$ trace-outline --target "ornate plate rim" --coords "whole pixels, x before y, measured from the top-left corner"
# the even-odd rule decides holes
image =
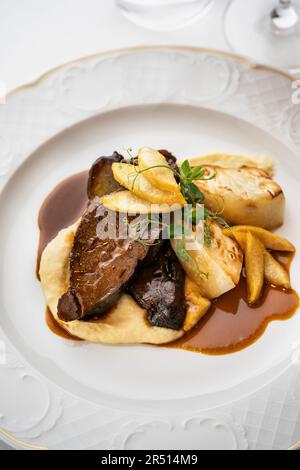
[[[292,82],[298,79],[288,72],[278,68],[262,64],[261,64],[243,56],[227,51],[223,51],[218,49],[198,47],[194,46],[176,45],[142,45],[144,46],[139,46],[124,48],[114,48],[101,52],[80,57],[80,58],[65,62],[57,66],[50,68],[45,72],[32,81],[28,82],[9,91],[6,95],[7,98],[25,90],[28,88],[32,88],[37,86],[40,84],[51,75],[65,68],[87,61],[111,55],[117,53],[127,53],[152,49],[161,50],[165,49],[179,51],[186,51],[205,52],[224,57],[229,57],[244,64],[253,69],[267,71],[272,73],[276,73],[287,78]]]

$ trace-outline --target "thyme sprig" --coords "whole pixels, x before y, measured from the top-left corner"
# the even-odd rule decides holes
[[[204,244],[206,247],[210,247],[212,243],[213,238],[209,221],[213,221],[216,222],[224,228],[229,229],[230,225],[218,214],[206,209],[204,209]]]

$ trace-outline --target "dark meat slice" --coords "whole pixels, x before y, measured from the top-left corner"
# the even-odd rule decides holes
[[[165,240],[162,239],[158,239],[153,242],[154,243],[149,245],[149,247],[147,255],[144,259],[140,264],[141,268],[149,264],[151,264],[158,259],[165,244]]]
[[[83,318],[87,316],[99,316],[109,309],[117,300],[121,292],[121,288],[133,275],[139,261],[147,255],[148,248],[143,244],[128,238],[124,240],[106,235],[105,229],[100,235],[99,224],[109,212],[102,206],[100,198],[94,198],[90,203],[83,217],[76,233],[70,258],[70,287],[67,293],[60,298],[58,305],[58,317],[65,322]],[[118,235],[118,217],[116,217],[116,230]],[[114,212],[110,215],[119,215]]]
[[[175,156],[170,152],[168,150],[162,149],[160,150],[158,150],[166,159],[170,167],[174,170],[178,171],[177,160]]]
[[[159,151],[166,159],[170,167],[174,170],[178,172],[179,172],[179,168],[177,164],[177,160],[175,156],[167,150],[163,149],[159,150]],[[176,180],[179,185],[180,182],[178,176],[174,175]]]
[[[164,327],[178,330],[182,328],[185,317],[184,285],[185,277],[184,272],[177,258],[170,245],[169,241],[165,241],[163,248],[159,253],[159,255],[152,263],[145,265],[141,262],[141,269],[135,274],[127,288],[130,293],[141,307],[147,310],[149,322],[154,326]]]
[[[116,191],[123,188],[115,180],[113,176],[112,169],[112,164],[115,162],[121,162],[124,157],[117,152],[113,152],[112,156],[103,156],[97,159],[90,169],[87,188],[89,200],[97,196],[101,197],[105,195]]]

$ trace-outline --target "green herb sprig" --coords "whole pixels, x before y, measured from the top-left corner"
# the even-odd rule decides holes
[[[182,164],[179,171],[179,176],[180,186],[181,192],[188,204],[196,205],[204,202],[205,198],[202,192],[193,181],[198,180],[203,180],[207,181],[212,179],[216,177],[216,172],[214,172],[209,176],[205,176],[205,168],[201,166],[191,167],[188,160],[185,160]]]
[[[198,204],[205,204],[205,197],[201,190],[194,182],[198,180],[207,181],[214,179],[218,173],[214,171],[209,175],[207,175],[205,167],[201,166],[191,167],[189,161],[185,160],[182,164],[179,170],[172,168],[168,165],[156,165],[142,170],[138,168],[138,164],[137,157],[132,156],[132,149],[127,149],[127,152],[130,158],[130,163],[134,166],[135,172],[133,175],[132,189],[133,188],[139,175],[150,170],[158,168],[165,168],[172,171],[179,184],[181,192],[188,205],[190,203],[193,207],[189,216],[194,226],[197,222],[197,214],[195,206]],[[204,245],[207,247],[211,246],[213,237],[209,221],[215,221],[224,227],[229,228],[229,226],[225,220],[218,214],[204,208]],[[182,224],[182,240],[178,245],[176,250],[177,256],[183,260],[183,261],[192,263],[193,261],[189,254],[185,248],[185,241],[184,224]],[[175,232],[177,236],[180,229],[173,224],[170,224],[167,228],[169,239],[174,238]],[[208,274],[201,271],[197,265],[196,269],[207,278]],[[138,230],[139,234],[144,230]]]
[[[145,169],[137,169],[137,160],[133,157],[131,153],[132,149],[128,149],[127,151],[130,157],[130,163],[132,163],[135,168],[135,174],[133,174],[134,178],[132,184],[133,189],[138,176],[143,173],[157,168],[165,168],[173,172],[174,176],[176,177],[179,182],[181,192],[184,198],[188,204],[196,205],[198,203],[203,203],[205,198],[202,192],[193,181],[197,180],[201,180],[208,181],[214,178],[218,174],[214,171],[210,176],[206,176],[206,169],[202,166],[190,167],[189,161],[185,160],[180,167],[179,171],[167,165],[155,165]]]

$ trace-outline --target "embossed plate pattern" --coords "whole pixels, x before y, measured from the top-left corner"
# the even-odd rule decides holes
[[[18,448],[37,446],[53,449],[120,449],[149,448],[200,449],[205,448],[246,449],[288,448],[300,436],[300,325],[299,314],[288,322],[273,323],[256,344],[239,353],[222,357],[209,357],[186,352],[140,346],[107,347],[99,345],[76,344],[59,339],[50,333],[45,326],[43,296],[34,275],[34,269],[38,232],[36,224],[37,213],[42,200],[57,182],[68,175],[86,168],[100,154],[116,149],[146,145],[168,148],[183,157],[209,151],[228,151],[274,154],[278,169],[277,177],[287,193],[288,206],[285,227],[280,231],[297,244],[300,237],[300,227],[296,217],[298,206],[300,131],[300,107],[292,102],[292,77],[274,70],[253,65],[242,59],[217,52],[181,47],[148,47],[107,53],[80,60],[59,68],[9,96],[5,105],[0,105],[0,247],[0,378],[0,432],[5,440]],[[299,285],[299,261],[297,255],[292,274],[294,286]]]

